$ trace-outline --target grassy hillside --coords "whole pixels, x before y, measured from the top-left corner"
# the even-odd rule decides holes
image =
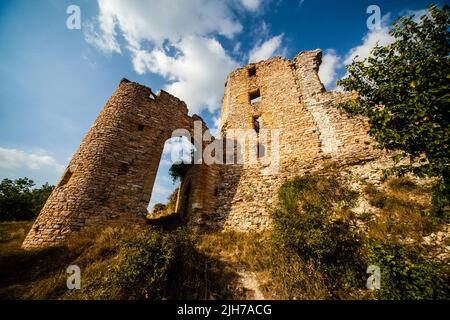
[[[277,264],[273,273],[283,287],[282,295],[286,298],[317,299],[447,299],[450,298],[448,254],[448,238],[433,242],[425,241],[430,235],[447,234],[448,223],[433,216],[430,209],[430,191],[428,186],[421,186],[406,178],[393,178],[376,187],[363,181],[351,189],[352,181],[336,173],[326,171],[326,175],[317,174],[299,177],[285,183],[281,188],[279,194],[279,207],[273,212],[274,230],[272,237],[278,248]],[[377,265],[381,270],[381,289],[376,291],[367,291],[365,287],[368,275],[366,271],[369,265]]]
[[[177,216],[166,216],[152,219],[151,225],[131,227],[112,226],[104,229],[89,229],[82,233],[71,237],[64,245],[36,251],[23,251],[20,246],[32,222],[0,222],[0,299],[250,299],[254,298],[285,299],[446,299],[450,297],[449,290],[448,237],[448,221],[443,221],[430,215],[430,190],[428,186],[405,178],[389,180],[377,186],[359,180],[357,189],[352,182],[331,171],[297,178],[286,182],[279,191],[279,203],[272,213],[274,229],[265,233],[240,233],[236,232],[200,233],[191,231],[182,226]],[[66,268],[73,263],[81,268],[81,289],[69,291],[66,287]],[[366,290],[367,268],[371,263],[381,268],[381,289],[377,291]]]

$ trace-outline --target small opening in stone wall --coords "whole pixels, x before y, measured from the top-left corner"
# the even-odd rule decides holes
[[[256,132],[258,135],[262,126],[262,117],[260,116],[257,116],[253,117],[253,128]]]
[[[248,69],[248,73],[249,77],[255,76],[256,74],[256,67],[254,66],[252,66]]]
[[[145,126],[141,124],[139,124],[138,127],[138,131],[143,131],[145,127]]]
[[[156,100],[157,96],[155,95],[151,89],[150,90],[149,98],[152,100]]]
[[[71,170],[68,168],[64,174],[63,177],[60,182],[58,186],[59,187],[66,185],[69,181],[73,174]]]
[[[258,144],[257,157],[259,158],[263,158],[265,155],[265,148],[263,144],[259,143]]]
[[[214,190],[214,195],[215,197],[218,196],[218,190],[217,186]]]
[[[254,104],[262,100],[261,99],[260,91],[258,88],[257,90],[250,92],[249,95],[250,104]]]
[[[129,171],[130,165],[131,164],[125,163],[121,163],[119,166],[118,173],[119,175],[123,175],[127,173]]]

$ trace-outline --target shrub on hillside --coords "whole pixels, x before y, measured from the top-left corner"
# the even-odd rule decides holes
[[[364,270],[360,237],[351,229],[349,221],[341,217],[333,218],[332,211],[344,211],[349,209],[355,201],[357,194],[342,185],[336,177],[309,176],[298,177],[285,183],[279,190],[279,206],[273,213],[274,232],[273,239],[279,262],[275,267],[275,273],[285,285],[287,298],[344,298],[348,289],[361,287],[362,283]],[[300,271],[292,274],[292,269]],[[304,296],[308,291],[310,296]]]
[[[13,181],[9,179],[3,179],[0,185],[0,221],[16,221],[29,220],[35,218],[39,213],[54,188],[47,183],[39,188],[34,188],[34,182],[27,178],[20,178]]]
[[[327,176],[311,175],[295,178],[282,185],[279,191],[279,204],[272,214],[274,229],[272,238],[274,257],[273,269],[275,277],[281,282],[286,298],[329,299],[367,298],[392,299],[446,299],[450,298],[449,285],[449,268],[447,264],[427,258],[420,246],[413,247],[399,244],[391,240],[383,240],[371,238],[366,234],[358,233],[352,226],[354,222],[349,210],[355,203],[357,195],[332,174]],[[366,290],[365,286],[368,275],[365,271],[369,265],[378,265],[381,270],[381,289],[373,293]],[[399,210],[405,208],[398,205],[394,206],[391,199],[373,186],[370,186],[371,199],[377,207]],[[408,205],[405,212],[412,215],[415,208]],[[414,187],[409,183],[408,188]]]
[[[145,228],[137,227],[132,229],[118,228],[110,228],[103,231],[93,247],[104,248],[99,251],[83,253],[82,258],[89,256],[97,258],[107,255],[106,261],[115,262],[106,264],[99,262],[96,266],[91,259],[84,275],[84,285],[80,292],[74,292],[75,298],[100,299],[148,299],[155,300],[173,298],[179,298],[178,294],[183,295],[195,295],[197,288],[202,285],[201,281],[202,277],[191,263],[193,259],[197,261],[201,260],[194,246],[195,238],[182,228],[171,232],[163,231],[157,228]]]
[[[416,249],[401,246],[391,241],[385,241],[383,242],[371,240],[366,242],[368,264],[379,265],[381,273],[381,286],[376,295],[381,299],[397,300],[438,299],[450,299],[450,289],[449,268],[446,264],[424,258],[424,255]]]
[[[196,238],[185,229],[170,231],[148,226],[93,228],[72,235],[67,242],[58,246],[38,250],[26,251],[19,248],[30,225],[24,227],[19,237],[15,231],[21,223],[5,223],[2,230],[7,232],[6,227],[11,228],[11,237],[15,238],[14,243],[0,243],[0,262],[0,299],[173,299],[203,299],[213,292],[224,298],[230,297],[223,280],[230,277],[215,260],[208,258],[195,248]],[[81,271],[81,290],[68,290],[66,286],[67,275],[66,268],[70,265],[78,265]],[[217,270],[204,269],[206,265],[216,266]]]

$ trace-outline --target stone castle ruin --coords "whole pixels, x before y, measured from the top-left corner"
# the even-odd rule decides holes
[[[344,111],[336,108],[335,104],[352,98],[348,93],[327,92],[319,79],[318,71],[321,60],[321,50],[300,52],[292,61],[278,57],[245,66],[230,73],[226,80],[221,113],[220,138],[210,141],[192,141],[196,148],[206,150],[211,143],[224,145],[226,150],[233,141],[232,154],[239,148],[244,151],[244,159],[255,155],[257,160],[229,164],[194,162],[181,179],[176,210],[192,227],[246,231],[253,230],[260,231],[270,227],[270,209],[276,204],[277,190],[285,180],[318,169],[332,163],[347,167],[378,159],[381,152],[372,147],[373,141],[367,134],[368,124],[365,118],[349,118]],[[122,223],[144,223],[157,171],[165,143],[176,129],[192,139],[197,122],[202,132],[206,132],[207,127],[198,115],[189,116],[185,102],[163,91],[156,95],[148,87],[123,79],[100,113],[68,165],[64,173],[29,232],[23,244],[24,248],[43,247],[61,242],[71,233],[89,226],[106,225],[116,221]],[[256,148],[249,142],[228,134],[234,129],[250,129],[256,138]],[[278,133],[264,140],[260,136],[263,130]],[[265,160],[269,157],[276,160],[276,171],[266,169],[274,167]]]

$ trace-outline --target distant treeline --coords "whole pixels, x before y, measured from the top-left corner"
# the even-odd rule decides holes
[[[36,188],[33,180],[25,177],[14,180],[8,179],[3,179],[0,184],[0,221],[20,221],[34,219],[39,213],[54,188],[55,187],[46,183],[39,188]]]

